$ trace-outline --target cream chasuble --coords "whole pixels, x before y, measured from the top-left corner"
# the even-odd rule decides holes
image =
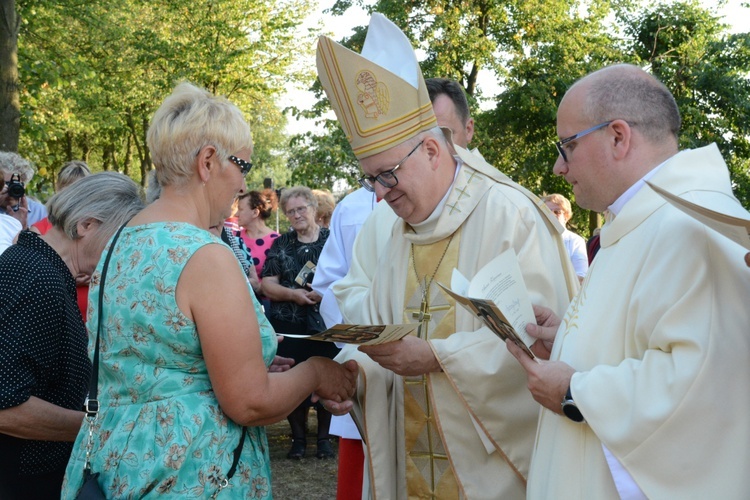
[[[563,319],[550,359],[564,361],[577,370],[570,381],[572,396],[587,422],[579,425],[546,409],[542,410],[528,489],[529,499],[597,499],[619,497],[601,445],[605,446],[630,475],[647,498],[745,499],[750,492],[750,390],[746,389],[750,376],[750,307],[750,272],[743,260],[746,249],[677,210],[646,185],[601,230],[601,248],[577,296]],[[748,219],[748,213],[733,196],[728,171],[715,145],[682,152],[669,159],[649,181],[690,201],[725,214]]]
[[[532,303],[545,305],[562,314],[577,288],[578,282],[560,236],[562,227],[538,199],[469,152],[456,147],[463,163],[433,228],[417,234],[385,204],[379,204],[363,226],[355,242],[349,274],[332,288],[346,322],[369,324],[419,322],[420,308],[424,322],[422,329],[443,371],[407,380],[382,367],[352,346],[344,347],[337,360],[355,359],[361,367],[353,416],[361,428],[365,447],[365,478],[362,497],[380,499],[431,498],[434,491],[442,498],[495,499],[525,499],[525,487],[539,408],[526,388],[526,374],[504,345],[480,320],[462,308],[454,309],[433,282],[448,284],[454,267],[470,278],[485,264],[507,248],[515,249]],[[419,282],[426,283],[436,267],[450,237],[454,237],[429,288],[427,307],[423,307]],[[417,261],[412,262],[412,247]]]

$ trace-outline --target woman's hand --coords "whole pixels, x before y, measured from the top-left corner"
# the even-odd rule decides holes
[[[309,305],[313,305],[317,303],[308,296],[309,292],[304,289],[300,288],[298,289],[290,289],[292,296],[292,301],[297,304],[302,306]]]
[[[314,391],[313,402],[319,399],[331,400],[335,402],[342,402],[351,398],[354,394],[356,389],[358,372],[358,366],[355,361],[350,360],[343,364],[338,363],[327,358],[321,357],[312,357],[308,359],[307,363],[312,363],[315,368],[318,375],[318,385]]]
[[[312,290],[308,290],[310,291],[307,291],[307,297],[315,303],[320,303],[322,299],[322,296],[316,292]]]
[[[271,365],[269,366],[268,371],[272,373],[278,373],[287,371],[292,368],[295,364],[295,360],[291,358],[284,357],[276,355],[273,360]]]

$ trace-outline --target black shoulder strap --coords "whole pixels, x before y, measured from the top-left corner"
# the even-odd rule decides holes
[[[86,401],[85,410],[88,416],[96,416],[99,410],[98,395],[98,370],[99,364],[100,344],[99,340],[102,329],[104,285],[109,264],[116,243],[122,231],[129,221],[119,228],[113,239],[102,267],[101,276],[99,284],[98,323],[92,369],[92,374],[89,389],[89,395]],[[246,427],[242,426],[239,444],[235,449],[233,455],[233,462],[226,478],[231,479],[235,472],[240,458],[244,443],[246,432]]]
[[[119,228],[112,241],[103,265],[99,286],[98,318],[98,324],[95,342],[95,348],[92,366],[92,371],[89,389],[89,393],[85,405],[85,410],[88,416],[95,416],[98,412],[99,408],[98,395],[98,376],[100,345],[100,334],[102,330],[102,324],[103,300],[105,280],[109,263],[116,243],[122,231],[129,221]]]

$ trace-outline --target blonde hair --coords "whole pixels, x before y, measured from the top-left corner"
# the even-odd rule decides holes
[[[156,171],[156,178],[161,187],[173,185],[177,186],[184,185],[194,174],[193,166],[197,155],[204,146],[211,145],[217,149],[217,156],[225,158],[244,148],[252,148],[252,140],[250,128],[239,109],[225,98],[214,95],[185,81],[177,85],[171,95],[167,97],[153,116],[147,135],[147,142]]]
[[[542,201],[545,202],[549,201],[558,205],[562,208],[566,220],[569,220],[572,216],[572,206],[569,200],[560,194],[555,193],[542,197]]]
[[[56,191],[59,191],[69,186],[76,181],[81,179],[91,174],[91,172],[87,164],[84,161],[74,160],[64,164],[58,173],[55,185]]]
[[[322,226],[327,227],[330,225],[331,218],[335,207],[335,199],[331,192],[327,190],[315,189],[311,191],[316,198],[318,205],[316,214],[316,218]]]

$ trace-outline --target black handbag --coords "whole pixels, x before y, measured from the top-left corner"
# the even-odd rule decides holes
[[[99,473],[92,472],[90,460],[93,444],[93,426],[98,415],[99,403],[97,398],[98,392],[99,342],[102,325],[103,295],[105,280],[110,259],[116,243],[122,231],[129,221],[119,228],[112,241],[103,265],[99,286],[98,323],[89,393],[85,403],[86,418],[89,424],[89,432],[86,451],[86,460],[83,475],[83,484],[76,497],[77,500],[105,500],[106,496],[98,482]],[[212,498],[216,498],[220,491],[226,487],[236,471],[243,447],[247,428],[243,426],[239,443],[233,453],[233,462],[225,479],[221,482],[217,491],[213,494]]]

